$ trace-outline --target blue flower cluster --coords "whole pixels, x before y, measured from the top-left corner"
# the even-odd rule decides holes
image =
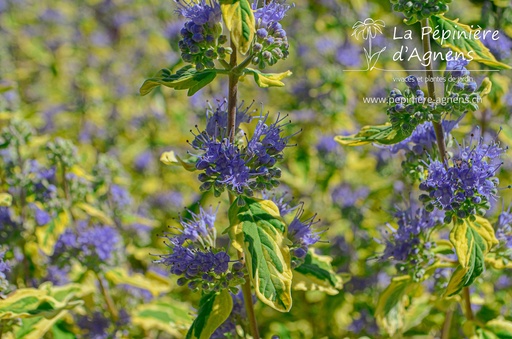
[[[430,263],[432,256],[429,251],[434,244],[430,242],[424,242],[429,229],[443,223],[443,213],[438,211],[430,212],[422,208],[415,208],[411,206],[404,210],[398,209],[394,215],[397,220],[398,227],[396,230],[390,226],[391,233],[386,240],[386,247],[380,259],[391,259],[400,262],[415,271],[413,275],[419,280],[423,275],[423,271],[421,265],[425,263]]]
[[[206,2],[206,0],[202,0],[198,3],[184,0],[175,0],[179,7],[177,12],[189,20],[184,25],[180,32],[182,38],[179,42],[179,46],[182,59],[186,62],[194,64],[196,69],[200,71],[206,68],[215,68],[214,60],[219,59],[224,59],[226,55],[232,52],[230,48],[221,47],[227,42],[227,36],[221,35],[222,27],[221,20],[222,16],[220,6],[217,1],[213,0]]]
[[[300,266],[307,254],[309,247],[313,245],[319,241],[321,232],[314,230],[312,226],[321,221],[319,220],[315,220],[318,214],[315,214],[309,218],[305,219],[302,218],[304,213],[303,204],[301,203],[292,207],[291,200],[287,198],[286,193],[279,195],[271,195],[266,192],[263,192],[263,198],[272,200],[275,203],[279,210],[281,217],[285,217],[292,212],[296,211],[295,215],[289,224],[287,236],[291,242],[292,256],[293,254],[292,266],[296,267]]]
[[[254,55],[252,63],[261,69],[265,69],[266,65],[273,65],[281,59],[286,59],[289,54],[288,50],[289,46],[286,32],[278,21],[282,20],[291,6],[273,0],[269,1],[261,8],[257,8],[258,4],[257,0],[253,4],[254,14],[256,21],[256,40],[253,46],[252,51]]]
[[[77,324],[81,329],[87,330],[88,338],[95,339],[105,339],[109,338],[109,331],[108,331],[110,327],[111,321],[100,312],[95,312],[90,316],[85,316],[81,317],[77,320]]]
[[[496,237],[500,242],[500,247],[504,247],[506,251],[512,250],[512,214],[511,210],[512,206],[505,211],[501,212],[495,225],[496,231]]]
[[[453,157],[451,163],[442,163],[436,160],[431,162],[428,166],[428,176],[420,185],[420,189],[429,193],[420,195],[420,200],[426,204],[426,209],[431,212],[435,208],[446,211],[446,222],[450,222],[454,217],[463,218],[485,213],[490,207],[490,199],[496,197],[498,180],[494,175],[501,165],[499,158],[504,151],[497,143],[493,142],[488,145],[483,143],[483,139],[479,138],[478,144],[472,146],[473,134],[469,146],[458,145],[458,152]]]
[[[103,266],[113,264],[115,252],[121,240],[121,238],[117,230],[111,227],[98,225],[89,228],[86,223],[80,222],[76,230],[69,228],[58,238],[54,249],[54,253],[51,259],[57,267],[67,269],[71,265],[70,260],[75,259],[84,266],[96,272]]]
[[[207,115],[207,126],[206,130],[198,133],[191,144],[195,149],[204,152],[197,158],[196,169],[203,171],[198,177],[202,184],[200,188],[204,191],[213,189],[215,195],[219,196],[226,188],[236,194],[244,194],[252,196],[254,190],[269,190],[279,185],[280,169],[274,167],[277,161],[281,159],[284,148],[288,146],[288,141],[292,136],[282,137],[283,128],[289,123],[282,123],[286,117],[278,117],[274,123],[267,124],[268,114],[260,117],[251,139],[246,138],[246,144],[242,145],[241,141],[230,142],[226,137],[227,131],[227,112],[221,104],[214,114]],[[250,121],[247,115],[247,110],[239,110],[237,117],[237,123]],[[237,126],[237,132],[239,132],[239,126]]]
[[[447,61],[447,65],[446,70],[448,74],[455,78],[461,78],[466,77],[470,75],[470,73],[466,68],[467,65],[468,67],[469,61],[463,58],[455,58]]]
[[[5,251],[0,251],[0,280],[5,279],[6,277],[6,273],[11,270],[9,264],[4,261]]]
[[[311,217],[301,221],[304,211],[302,205],[299,205],[295,216],[288,226],[288,237],[292,243],[291,247],[292,249],[292,253],[296,260],[291,261],[293,266],[299,266],[307,254],[309,246],[312,246],[320,240],[320,233],[311,227],[321,221],[316,219],[317,215],[315,214]]]
[[[180,222],[182,229],[178,235],[166,235],[168,242],[165,244],[171,249],[172,253],[164,255],[160,255],[161,259],[156,262],[170,267],[170,273],[181,277],[177,281],[179,286],[187,285],[190,289],[195,290],[202,289],[206,291],[213,289],[225,288],[229,287],[231,282],[235,283],[236,278],[243,278],[243,266],[240,262],[232,265],[233,272],[229,272],[230,257],[224,250],[216,249],[216,231],[214,225],[217,211],[211,208],[207,211],[200,207],[200,212],[197,214],[190,211],[191,219],[186,219],[180,218]]]

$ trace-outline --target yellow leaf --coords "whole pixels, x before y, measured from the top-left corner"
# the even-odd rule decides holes
[[[88,215],[92,217],[97,219],[103,223],[107,225],[112,225],[115,223],[114,222],[106,213],[91,205],[86,203],[79,203],[75,205],[75,206],[79,208],[85,212]]]
[[[240,53],[245,54],[248,52],[254,39],[256,25],[254,15],[249,0],[220,0],[220,4],[224,23],[231,34],[231,38],[234,44]]]
[[[0,206],[7,207],[11,206],[12,202],[12,197],[10,194],[6,193],[0,193]]]

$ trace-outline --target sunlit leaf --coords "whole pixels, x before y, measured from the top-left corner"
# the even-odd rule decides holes
[[[201,298],[197,316],[189,330],[186,337],[188,339],[209,339],[214,332],[229,316],[233,307],[233,300],[228,290],[224,289],[219,292],[211,292],[205,295]]]
[[[256,24],[250,1],[248,0],[220,0],[220,4],[222,12],[223,20],[227,28],[230,32],[232,41],[240,52],[240,53],[245,54],[248,52],[254,39]]]
[[[292,306],[291,287],[292,281],[291,258],[286,236],[287,226],[280,216],[278,207],[271,201],[239,196],[229,209],[230,226],[229,231],[233,246],[240,251],[243,251],[250,278],[259,299],[264,303],[281,312],[288,312]]]
[[[441,38],[445,32],[450,32],[450,37],[444,40],[441,46],[450,48],[456,52],[462,53],[467,59],[475,61],[497,69],[511,69],[509,65],[499,62],[489,50],[482,42],[480,39],[458,37],[459,33],[464,34],[469,37],[470,33],[475,31],[469,26],[458,22],[458,19],[454,20],[449,19],[441,15],[435,15],[430,17],[430,21],[431,27],[436,27],[436,30],[440,30],[440,34],[433,35],[437,43],[441,44]]]

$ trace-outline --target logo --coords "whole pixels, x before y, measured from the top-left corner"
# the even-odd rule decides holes
[[[372,40],[376,38],[377,34],[383,34],[382,28],[386,27],[384,21],[380,20],[373,20],[372,18],[368,18],[363,21],[358,21],[352,26],[353,31],[352,36],[359,40],[361,38],[366,41],[368,41],[368,49],[364,48],[365,55],[367,64],[367,68],[359,71],[370,71],[374,69],[377,62],[381,54],[387,48],[385,47],[378,51],[372,54]]]

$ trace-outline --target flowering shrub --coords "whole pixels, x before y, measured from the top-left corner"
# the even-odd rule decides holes
[[[405,338],[409,337],[470,338],[508,338],[512,332],[510,268],[512,264],[511,164],[507,145],[512,144],[510,54],[512,8],[503,2],[393,1],[176,0],[169,3],[155,0],[69,2],[0,0],[0,65],[0,338]]]

